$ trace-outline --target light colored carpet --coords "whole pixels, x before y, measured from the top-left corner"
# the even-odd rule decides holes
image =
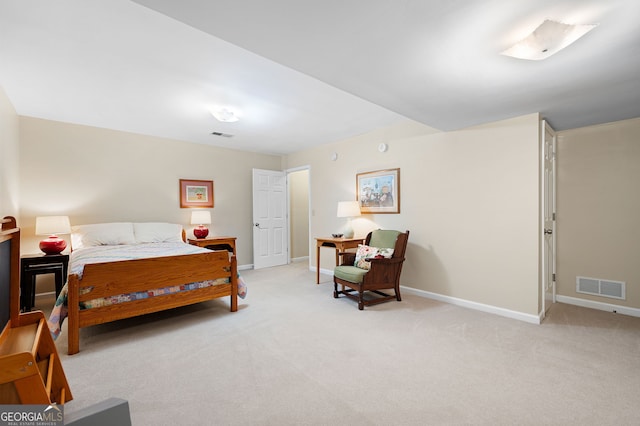
[[[355,302],[345,298],[334,300],[329,276],[323,276],[324,283],[315,285],[315,274],[303,263],[242,273],[250,292],[236,313],[229,313],[226,299],[81,330],[81,353],[67,357],[66,326],[57,343],[74,398],[65,408],[70,412],[113,396],[129,400],[133,425],[563,425],[640,425],[640,319],[556,303],[543,325],[534,325],[405,294],[402,302],[393,301],[358,311]]]

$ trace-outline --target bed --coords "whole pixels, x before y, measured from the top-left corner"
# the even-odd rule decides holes
[[[182,225],[163,223],[108,223],[76,226],[72,227],[71,241],[72,249],[70,260],[68,280],[57,299],[48,322],[51,333],[54,338],[58,337],[63,320],[67,319],[68,347],[69,355],[78,353],[81,328],[202,302],[208,300],[229,296],[230,312],[237,311],[237,296],[244,297],[247,288],[238,276],[236,256],[226,251],[213,251],[185,243]]]

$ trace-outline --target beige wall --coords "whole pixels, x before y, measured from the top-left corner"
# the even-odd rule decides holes
[[[539,313],[539,114],[525,116],[454,132],[443,133],[411,121],[336,144],[326,145],[287,156],[286,167],[311,165],[311,236],[327,236],[341,228],[345,223],[335,215],[337,201],[355,199],[355,175],[360,172],[399,167],[401,172],[401,214],[365,215],[353,221],[357,236],[364,236],[368,231],[378,227],[411,231],[401,285],[437,294],[537,317]],[[334,255],[324,248],[321,268],[330,272],[334,265]],[[315,241],[311,240],[311,264],[315,267]],[[383,141],[390,147],[386,153],[378,152],[377,147]],[[338,154],[338,161],[330,161],[332,151]]]
[[[640,263],[638,259],[640,247],[640,118],[566,131],[558,133],[557,156],[558,179],[557,186],[557,260],[557,291],[559,295],[636,308],[640,308]],[[576,276],[582,276],[626,282],[627,298],[622,300],[576,293]]]
[[[19,120],[15,110],[12,104],[0,86],[0,152],[3,152],[0,156],[0,217],[10,215],[18,217],[19,213]]]
[[[399,167],[401,171],[401,213],[396,215],[366,215],[353,221],[358,236],[378,227],[411,230],[411,237],[401,284],[413,289],[533,316],[539,315],[539,237],[538,113],[454,132],[440,132],[411,121],[337,143],[329,144],[287,156],[283,161],[280,157],[230,150],[109,130],[17,116],[7,96],[0,90],[0,132],[3,155],[0,159],[0,205],[3,214],[18,215],[23,231],[23,252],[37,252],[38,237],[33,235],[36,215],[68,214],[74,224],[122,220],[178,222],[189,228],[189,210],[178,208],[178,178],[214,179],[216,207],[212,211],[212,234],[238,235],[239,264],[252,264],[251,207],[251,169],[257,168],[278,170],[309,166],[311,209],[311,236],[326,236],[341,229],[345,221],[335,216],[336,202],[355,198],[355,174],[365,171]],[[637,224],[640,199],[635,183],[640,181],[640,119],[560,132],[558,136],[558,294],[640,308],[639,269],[634,256],[639,252],[640,228]],[[626,281],[628,300],[624,301],[575,294],[575,275]],[[310,254],[310,266],[315,267],[315,240],[292,241],[292,259],[304,252]],[[321,269],[328,272],[333,269],[333,253],[326,249],[323,253]],[[376,146],[383,141],[389,145],[387,153],[379,153]],[[308,237],[307,232],[295,231],[295,235]],[[337,162],[330,159],[333,152],[338,154]]]
[[[238,265],[252,264],[252,168],[281,169],[281,157],[257,154],[91,127],[24,117],[20,117],[20,171],[21,225],[23,229],[23,252],[37,252],[38,238],[34,236],[35,216],[69,214],[72,224],[81,224],[116,221],[163,221],[182,224],[191,232],[190,209],[179,208],[179,178],[214,180],[215,206],[212,210],[211,235],[230,235],[238,237]]]
[[[289,208],[290,226],[290,256],[292,260],[303,258],[309,256],[309,170],[299,170],[288,173],[289,193],[289,198],[290,204]]]

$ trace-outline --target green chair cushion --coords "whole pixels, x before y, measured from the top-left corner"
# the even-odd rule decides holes
[[[347,281],[355,283],[362,283],[364,275],[369,271],[364,269],[353,266],[344,265],[342,266],[337,266],[334,270],[334,277]]]
[[[372,232],[370,241],[368,245],[372,247],[385,248],[395,248],[395,244],[398,236],[401,232],[394,230],[376,230]]]

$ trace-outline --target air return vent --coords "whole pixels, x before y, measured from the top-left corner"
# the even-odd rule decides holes
[[[615,281],[602,279],[583,277],[576,277],[576,292],[618,299],[626,300],[626,289],[625,282]]]
[[[234,136],[233,135],[225,133],[214,131],[214,132],[210,133],[215,136],[225,137],[229,138]]]

